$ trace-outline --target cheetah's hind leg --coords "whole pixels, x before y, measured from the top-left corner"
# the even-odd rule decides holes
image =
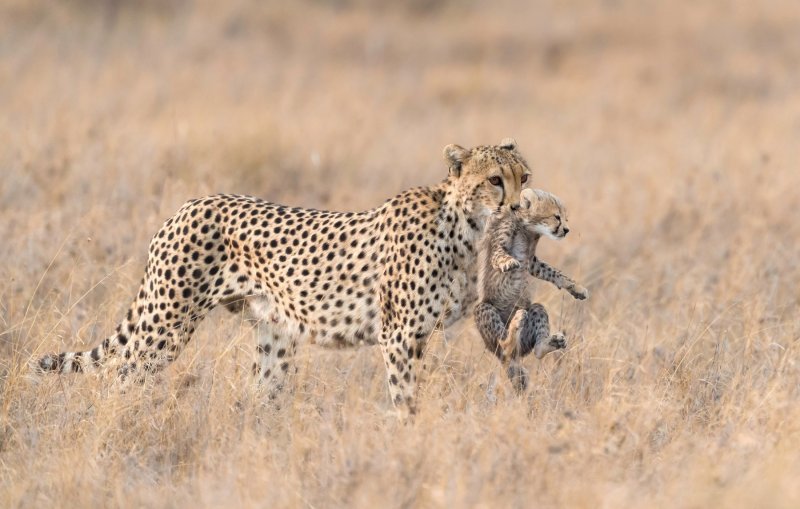
[[[507,369],[507,375],[513,387],[517,394],[522,394],[527,388],[529,384],[529,375],[527,369],[521,364],[520,359],[513,359],[510,363]]]
[[[484,301],[477,305],[474,312],[474,316],[476,325],[487,349],[496,355],[503,365],[507,366],[508,360],[504,343],[508,343],[508,331],[505,322],[500,313],[491,303]]]
[[[566,339],[563,333],[557,331],[544,341],[537,343],[534,349],[534,354],[538,360],[540,359],[549,353],[566,348]]]
[[[538,303],[534,303],[529,306],[525,312],[524,319],[521,326],[520,337],[520,356],[523,357],[527,355],[532,351],[537,359],[540,359],[549,353],[557,350],[566,348],[566,340],[563,333],[556,333],[551,335],[548,315],[544,307]]]

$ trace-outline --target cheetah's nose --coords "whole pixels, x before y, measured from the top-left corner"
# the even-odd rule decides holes
[[[563,231],[565,236],[570,232],[569,228],[565,227],[564,226]]]
[[[510,207],[512,211],[515,211],[519,209],[520,208],[519,204],[512,204]]]

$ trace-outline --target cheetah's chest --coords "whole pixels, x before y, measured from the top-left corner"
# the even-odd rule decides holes
[[[516,259],[524,264],[527,263],[532,255],[530,252],[530,240],[525,235],[517,234],[513,237],[510,249],[510,254]]]
[[[445,304],[442,320],[443,327],[449,326],[471,313],[472,309],[478,298],[478,288],[477,257],[472,254],[471,245],[465,244],[460,251],[461,255],[454,258],[452,268],[442,286],[444,291],[442,298]]]

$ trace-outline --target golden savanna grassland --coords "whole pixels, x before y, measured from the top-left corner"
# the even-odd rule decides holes
[[[0,507],[800,507],[800,213],[800,4],[796,1],[544,1],[526,2],[230,1],[3,0],[0,4]],[[272,403],[254,396],[248,370],[255,353],[247,322],[223,310],[212,312],[179,360],[151,386],[121,394],[95,375],[31,378],[26,364],[40,353],[97,344],[124,314],[142,275],[149,238],[186,199],[216,192],[247,193],[285,204],[340,210],[368,209],[407,187],[433,183],[446,176],[442,146],[490,144],[514,136],[533,167],[535,185],[560,195],[570,208],[571,235],[564,243],[542,242],[540,256],[584,282],[593,295],[583,304],[541,282],[534,292],[570,340],[566,352],[528,361],[533,388],[518,399],[468,319],[430,339],[420,391],[420,414],[406,427],[390,417],[383,363],[377,348],[336,351],[302,348],[293,392]]]

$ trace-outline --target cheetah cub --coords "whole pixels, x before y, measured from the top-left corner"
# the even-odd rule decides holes
[[[564,238],[569,231],[566,211],[560,200],[552,194],[540,190],[524,189],[521,194],[519,208],[502,207],[490,217],[480,249],[479,276],[480,301],[475,311],[475,321],[487,348],[495,353],[506,369],[513,386],[519,392],[525,391],[528,383],[528,373],[520,364],[521,358],[533,351],[537,359],[553,351],[567,347],[563,333],[550,334],[548,314],[541,304],[528,302],[528,274],[566,290],[576,299],[587,299],[589,292],[567,276],[535,257],[536,246],[541,237],[546,236],[558,240]]]

